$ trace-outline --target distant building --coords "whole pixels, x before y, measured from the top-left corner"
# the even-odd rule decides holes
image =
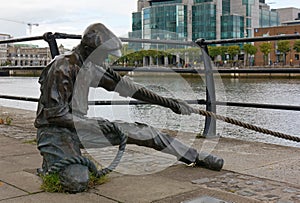
[[[299,25],[300,23],[300,10],[299,8],[289,7],[288,8],[284,8],[276,9],[280,16],[280,21],[281,25]]]
[[[14,66],[43,66],[47,65],[50,61],[51,60],[51,56],[50,49],[48,48],[40,48],[36,46],[32,45],[17,45],[17,44],[8,47],[8,61],[9,59],[11,65]]]
[[[269,27],[263,28],[255,28],[255,37],[270,36],[278,35],[293,34],[299,34],[300,32],[300,25],[294,25],[292,26],[290,25],[288,26]],[[268,57],[268,62],[270,65],[279,64],[283,64],[283,60],[284,60],[282,55],[277,49],[277,45],[278,41],[273,41],[271,42],[272,46],[272,50]],[[300,56],[293,48],[295,40],[289,40],[290,42],[290,49],[291,51],[287,54],[286,59],[286,65],[293,64],[291,65],[296,65],[298,66],[300,62]],[[264,65],[263,53],[259,50],[259,45],[265,42],[255,42],[255,46],[258,47],[258,51],[255,56],[255,65],[261,66]]]
[[[280,23],[285,25],[290,24],[292,24],[294,20],[295,21],[300,20],[300,10],[299,8],[289,7],[287,8],[280,8],[275,10],[278,12],[278,13],[280,17]],[[298,22],[299,24],[299,21]]]
[[[8,45],[6,44],[0,44],[0,65],[6,65],[7,59],[7,49]],[[0,40],[5,40],[11,38],[11,36],[7,34],[0,34]]]
[[[270,11],[270,6],[261,1],[260,0],[259,9],[259,27],[268,27],[279,26],[280,24],[281,17],[279,12],[276,11],[278,10],[271,9]]]
[[[132,32],[129,33],[129,37],[133,38],[154,39],[186,40],[190,41],[194,41],[202,37],[207,40],[237,38],[254,37],[253,29],[257,27],[266,27],[279,25],[279,17],[277,12],[272,10],[263,0],[138,0],[137,12],[132,13]],[[137,50],[142,48],[146,49],[155,47],[148,44],[138,44],[130,43],[128,48]]]
[[[35,45],[21,44],[10,44],[12,45],[8,46],[7,53],[7,59],[9,62],[11,66],[45,66],[52,60],[51,55],[50,49],[48,47],[44,47],[42,48]],[[59,48],[60,52],[60,53],[64,53],[66,50],[61,44]]]
[[[38,47],[37,45],[23,44],[10,44],[7,48],[7,53],[6,64],[12,66],[32,66],[39,67],[39,66],[43,67],[47,65],[52,59],[50,49],[47,47]],[[35,76],[39,75],[41,71],[37,71],[35,70],[31,71],[25,70],[19,70],[17,71],[10,71],[11,76],[12,75],[35,75]],[[67,51],[61,44],[59,48],[60,53],[65,53],[63,52]]]

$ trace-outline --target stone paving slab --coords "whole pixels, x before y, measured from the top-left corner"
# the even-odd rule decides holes
[[[98,194],[115,199],[121,202],[133,202],[146,203],[151,202],[182,193],[197,189],[197,186],[187,182],[182,182],[159,176],[153,175],[147,176],[125,176],[113,179],[109,182],[96,188]]]
[[[4,201],[0,201],[2,203],[54,203],[104,203],[117,203],[117,201],[112,200],[105,197],[103,197],[93,193],[85,192],[86,193],[73,194],[69,194],[49,193],[42,193],[27,195],[25,196],[8,199]]]
[[[8,137],[2,135],[1,137],[0,135],[0,150],[1,150],[2,146],[5,146],[9,144],[17,144],[21,143],[19,141],[15,139],[11,139]],[[4,151],[0,151],[0,155],[1,157],[1,154],[5,154],[2,152]]]
[[[266,178],[279,181],[290,183],[297,185],[300,185],[300,179],[295,177],[300,177],[300,157],[297,158],[291,159],[290,159],[276,163],[257,168],[244,171],[243,172],[243,173],[254,176]]]
[[[21,156],[29,154],[37,154],[38,152],[38,151],[35,146],[36,145],[23,144],[14,142],[12,143],[8,143],[0,147],[0,157],[3,158],[1,157],[17,156]]]
[[[12,156],[0,157],[0,178],[4,176],[9,173],[15,173],[13,172],[23,171],[26,169],[34,169],[34,170],[41,167],[42,159],[40,155],[37,152],[33,154],[28,154]]]
[[[42,179],[35,174],[30,173],[25,171],[17,171],[19,172],[10,173],[4,174],[6,175],[1,175],[0,179],[5,182],[9,183],[15,187],[27,192],[28,193],[35,193],[42,192],[41,188],[40,188],[42,183]]]
[[[152,174],[163,170],[171,166],[177,162],[176,158],[173,156],[144,147],[139,147],[132,145],[127,145],[125,152],[119,164],[115,170],[116,171],[123,174],[134,175],[141,175]],[[101,149],[88,149],[87,151],[89,156],[92,156],[93,160],[99,164],[103,166],[108,166],[114,158],[117,153],[117,147],[108,147]]]
[[[244,171],[257,168],[287,160],[289,160],[299,156],[300,152],[300,148],[289,147],[269,144],[254,142],[247,142],[239,140],[225,138],[220,138],[219,142],[214,151],[217,154],[223,157],[225,161],[225,165],[224,168],[228,170],[237,171]]]
[[[19,189],[4,182],[0,179],[0,203],[2,199],[3,200],[15,197],[26,195],[27,193]]]

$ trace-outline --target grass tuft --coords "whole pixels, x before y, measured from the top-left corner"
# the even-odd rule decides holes
[[[41,175],[41,177],[43,181],[42,186],[41,184],[41,189],[47,192],[53,193],[57,192],[61,193],[64,192],[63,187],[60,181],[60,179],[58,173],[54,173],[54,174]]]
[[[64,191],[64,189],[60,181],[59,175],[58,173],[54,173],[54,174],[41,175],[43,182],[41,186],[41,189],[47,192],[54,193],[63,193]],[[108,182],[108,178],[107,176],[103,176],[99,178],[98,178],[92,173],[90,173],[89,177],[90,179],[88,184],[88,188],[93,188],[98,185],[104,184],[104,183]]]
[[[90,174],[89,178],[90,176],[89,185],[88,183],[89,188],[93,188],[98,185],[104,184],[104,183],[108,182],[108,178],[107,175],[103,176],[102,176],[98,178],[93,174],[95,173],[90,173]]]
[[[36,145],[37,144],[37,140],[35,139],[30,139],[32,140],[27,140],[23,142],[26,144],[32,144]]]

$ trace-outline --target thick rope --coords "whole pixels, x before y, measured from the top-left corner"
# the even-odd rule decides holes
[[[114,125],[113,129],[108,129],[118,134],[120,138],[120,143],[118,151],[114,159],[109,166],[103,169],[99,170],[98,171],[96,166],[92,161],[87,158],[82,156],[78,156],[68,157],[64,159],[62,159],[58,162],[52,165],[48,171],[49,174],[59,172],[64,169],[68,166],[74,164],[80,164],[88,167],[89,171],[93,173],[96,177],[100,177],[106,175],[115,169],[118,165],[124,153],[126,147],[127,139],[128,138],[120,129],[120,128],[115,125]]]
[[[240,121],[232,118],[219,115],[212,112],[207,111],[190,107],[190,109],[189,109],[191,113],[199,114],[207,117],[211,117],[215,119],[219,120],[248,129],[265,134],[268,134],[276,137],[293,141],[298,142],[300,142],[300,137],[293,136],[279,132],[273,131]],[[122,83],[119,85],[125,85],[132,92],[141,94],[154,101],[157,101],[157,104],[174,109],[180,109],[180,104],[177,102],[171,99],[163,97],[153,93],[145,88],[137,85],[135,84],[130,80],[125,79],[123,78],[116,72],[110,68],[106,68],[107,72],[113,76],[116,80],[116,81]]]

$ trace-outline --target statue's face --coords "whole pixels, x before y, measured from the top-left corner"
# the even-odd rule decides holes
[[[82,43],[86,46],[90,48],[96,49],[97,47],[101,45],[101,34],[99,30],[91,29],[90,30],[86,30],[88,31],[83,35]]]
[[[91,25],[85,30],[81,43],[84,47],[85,55],[88,56],[92,53],[98,55],[99,59],[101,58],[105,58],[109,55],[112,55],[120,57],[121,56],[121,52],[120,50],[122,46],[120,39],[117,37],[108,29],[103,25],[99,23]]]

